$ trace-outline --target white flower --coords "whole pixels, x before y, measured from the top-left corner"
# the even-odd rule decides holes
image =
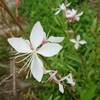
[[[42,44],[44,44],[48,42],[51,43],[59,43],[63,41],[64,37],[58,37],[50,36],[48,39],[48,35],[47,37],[45,31],[44,34]]]
[[[84,13],[82,12],[78,14],[76,14],[77,12],[77,10],[73,9],[71,10],[66,10],[66,13],[65,11],[66,17],[67,17],[69,22],[79,21],[80,20],[80,16]]]
[[[35,79],[40,82],[43,76],[43,64],[41,60],[40,59],[37,54],[39,54],[43,56],[48,57],[52,56],[56,54],[61,50],[62,46],[58,44],[52,43],[47,43],[41,46],[43,40],[43,36],[44,32],[42,27],[39,21],[33,26],[33,28],[30,35],[30,41],[28,40],[26,40],[22,38],[9,38],[8,41],[11,46],[19,53],[17,54],[23,54],[19,56],[23,56],[27,55],[27,57],[26,57],[21,61],[28,59],[24,66],[28,65],[29,67],[30,65],[31,72]]]
[[[57,79],[56,75],[58,71],[50,70],[44,70],[44,74],[48,74],[48,72],[50,76],[49,80],[53,81],[59,85],[59,91],[62,93],[64,93],[64,89],[63,84],[60,82],[61,81]]]
[[[66,4],[66,6],[63,2],[58,9],[57,7],[58,11],[54,14],[56,15],[59,14],[61,10],[66,11],[66,7],[68,7],[71,3]]]
[[[80,40],[81,38],[79,34],[78,36],[77,34],[76,39],[70,39],[71,42],[75,43],[74,47],[76,48],[74,49],[78,49],[79,48],[79,44],[84,44],[88,43],[84,40]]]
[[[67,80],[67,83],[72,85],[73,87],[75,84],[75,82],[73,80],[72,73],[69,73],[68,75],[60,79],[60,81]]]
[[[75,86],[75,82],[73,80],[72,73],[70,73],[66,76],[62,78],[61,77],[60,75],[59,80],[56,76],[56,75],[58,72],[59,71],[49,70],[44,70],[44,72],[42,73],[47,74],[49,73],[50,77],[48,80],[50,80],[58,84],[59,86],[59,91],[62,93],[64,93],[64,88],[62,82],[65,80],[67,80],[67,83],[73,85],[71,86]]]

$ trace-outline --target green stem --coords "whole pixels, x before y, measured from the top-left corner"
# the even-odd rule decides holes
[[[16,23],[20,29],[29,40],[29,37],[27,33],[25,32],[23,28],[17,20],[16,18],[11,11],[5,2],[5,0],[1,0],[1,1],[4,6],[4,8],[12,18]]]
[[[97,19],[96,22],[96,27],[94,31],[95,35],[95,68],[97,66],[97,62],[98,58],[97,56],[98,44],[98,31],[97,33],[99,23],[100,13],[100,4],[98,7],[98,12],[96,18]]]
[[[42,55],[40,55],[41,57],[46,63],[49,67],[50,69],[54,69],[52,67]]]
[[[69,91],[71,90],[66,89],[65,93],[68,97],[69,95],[69,98],[72,98],[72,100],[78,100],[78,98],[77,98],[73,95],[74,94]]]
[[[3,20],[8,27],[11,31],[13,33],[14,33],[12,29],[6,20],[3,13],[2,8],[1,10],[1,15],[3,19]]]

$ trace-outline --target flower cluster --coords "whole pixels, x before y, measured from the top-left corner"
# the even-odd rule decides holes
[[[77,10],[73,9],[69,9],[68,7],[71,3],[66,4],[66,6],[63,2],[58,9],[57,7],[57,12],[54,14],[56,15],[60,13],[60,11],[63,11],[66,18],[67,18],[67,22],[75,22],[80,20],[80,16],[84,13],[82,12],[78,14],[77,15]],[[84,44],[88,43],[84,40],[80,40],[81,38],[81,37],[80,35],[77,35],[75,40],[74,38],[69,40],[74,43],[76,44],[74,46],[76,50],[79,48],[79,44]],[[73,31],[72,30],[72,32],[73,32]]]
[[[83,13],[84,12],[82,12],[78,14],[77,15],[77,10],[73,9],[69,9],[68,6],[72,3],[68,3],[66,6],[64,3],[62,3],[59,8],[56,9],[58,9],[57,12],[56,11],[55,15],[59,14],[61,10],[63,11],[66,18],[67,18],[67,22],[72,22],[79,21],[80,17]],[[67,8],[66,9],[66,7],[67,7]]]

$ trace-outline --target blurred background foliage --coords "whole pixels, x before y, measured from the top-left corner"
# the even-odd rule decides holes
[[[29,35],[34,24],[38,21],[40,21],[43,27],[45,32],[48,33],[50,30],[49,37],[50,35],[59,36],[64,36],[65,38],[63,42],[60,44],[64,47],[63,48],[59,54],[50,58],[46,58],[51,65],[54,69],[59,71],[59,73],[63,76],[67,75],[70,71],[72,72],[74,80],[75,80],[76,84],[74,88],[67,84],[68,89],[65,89],[65,93],[61,94],[58,89],[58,85],[51,82],[41,84],[32,79],[34,78],[24,79],[23,81],[27,82],[32,84],[28,87],[27,92],[23,94],[23,100],[100,100],[100,19],[99,17],[97,32],[95,32],[97,20],[98,7],[100,3],[100,1],[98,0],[46,0],[21,0],[21,3],[19,7],[19,17],[21,17],[24,19],[20,21],[24,24],[24,20],[27,23],[25,29]],[[75,23],[66,23],[66,18],[64,17],[62,12],[55,16],[54,14],[57,10],[52,10],[58,8],[60,4],[64,3],[63,2],[67,3],[71,2],[71,5],[68,7],[72,9],[72,8],[76,9],[79,14],[82,10],[84,12],[79,21]],[[10,47],[8,47],[7,41],[5,36],[0,36],[0,70],[3,66],[3,71],[5,68],[9,68],[8,63],[9,63],[10,55],[9,50],[10,52]],[[87,41],[87,44],[85,45],[80,46],[79,50],[75,50],[74,45],[68,40],[70,39],[72,35],[67,31],[73,29],[75,33],[75,37],[78,33],[79,34],[81,35],[82,39]],[[5,72],[0,76],[0,80],[4,78]],[[44,65],[48,70],[49,68],[45,63],[44,61]],[[48,77],[44,76],[43,79],[44,80]],[[0,73],[1,74],[2,70]]]

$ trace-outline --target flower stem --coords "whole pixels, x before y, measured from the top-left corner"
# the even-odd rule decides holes
[[[29,39],[29,37],[27,33],[26,33],[21,25],[17,20],[16,18],[11,11],[7,5],[5,1],[6,0],[1,0],[2,4],[3,4],[4,8],[12,18],[16,23],[20,29],[24,34],[26,37],[27,38]]]
[[[46,63],[51,70],[54,69],[52,67],[45,58],[41,55],[40,54],[41,57]]]
[[[97,66],[98,57],[97,56],[98,44],[98,28],[100,15],[100,4],[98,7],[98,12],[96,18],[96,27],[94,31],[95,35],[95,66]]]

